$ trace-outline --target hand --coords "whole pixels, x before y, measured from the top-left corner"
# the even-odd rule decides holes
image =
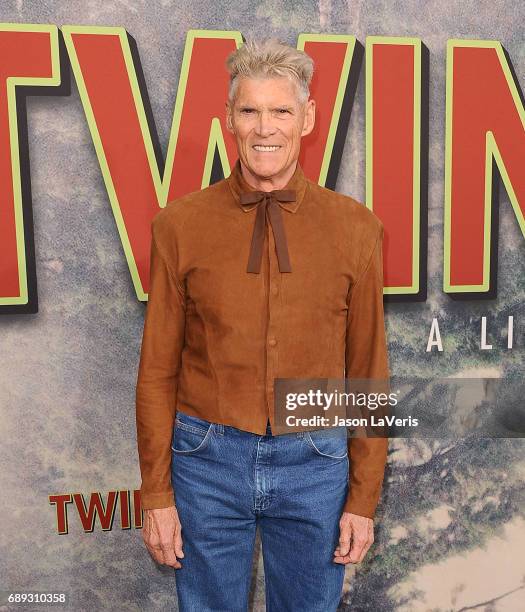
[[[339,523],[340,531],[339,545],[334,552],[334,562],[342,564],[355,563],[360,563],[368,551],[374,540],[373,519],[346,512],[343,512]]]
[[[152,509],[148,509],[144,511],[144,523],[142,531],[143,540],[150,554],[157,563],[171,566],[176,569],[180,569],[183,565],[176,559],[184,557],[182,545],[181,525],[176,507],[172,506],[166,508]]]

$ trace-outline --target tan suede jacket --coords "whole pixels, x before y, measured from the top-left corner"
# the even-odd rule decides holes
[[[383,307],[382,223],[372,211],[352,198],[326,189],[306,178],[300,164],[285,189],[295,191],[296,201],[279,204],[291,271],[281,273],[272,228],[267,222],[259,274],[247,271],[257,206],[241,204],[240,194],[256,190],[244,180],[238,159],[230,176],[206,188],[170,202],[153,218],[149,288],[136,390],[136,418],[138,451],[142,479],[141,498],[143,509],[168,507],[176,502],[171,483],[171,443],[176,410],[263,436],[269,419],[274,424],[274,378],[389,378]],[[350,487],[344,510],[373,519],[382,488],[388,443],[388,438],[348,438]]]

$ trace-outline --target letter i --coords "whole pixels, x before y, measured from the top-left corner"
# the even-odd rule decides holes
[[[512,350],[513,346],[513,316],[509,316],[508,319],[508,335],[507,333],[508,339],[507,348]]]

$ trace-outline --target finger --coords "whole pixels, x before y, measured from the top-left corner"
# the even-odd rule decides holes
[[[146,542],[146,547],[149,553],[154,561],[159,564],[162,564],[163,560],[163,557],[161,549],[151,545],[150,543]]]
[[[365,545],[360,556],[357,561],[357,563],[361,563],[366,555],[370,547],[370,545]]]
[[[163,564],[172,565],[172,563],[166,563],[166,558],[171,561],[173,559],[168,556],[166,557],[164,549],[159,541],[159,536],[155,533],[146,533],[144,539],[146,547],[149,553],[155,562],[159,564]],[[176,564],[172,566],[176,568],[181,567],[180,563],[175,559]]]
[[[163,564],[176,568],[180,568],[181,566],[180,562],[177,560],[173,544],[173,542],[166,542],[161,544],[163,559]]]
[[[367,526],[366,535],[362,535],[362,531],[357,533],[356,542],[356,548],[354,555],[351,548],[350,555],[352,562],[359,563],[363,560],[369,549],[374,540],[373,525],[370,521]]]
[[[363,558],[366,551],[365,548],[368,542],[367,539],[361,536],[354,534],[351,545],[350,550],[348,554],[352,563],[358,563]]]
[[[337,549],[342,556],[347,555],[350,549],[351,543],[352,533],[350,525],[344,525],[340,530],[340,535]]]
[[[183,545],[181,530],[182,529],[178,528],[175,533],[174,538],[174,548],[177,558],[184,558]]]

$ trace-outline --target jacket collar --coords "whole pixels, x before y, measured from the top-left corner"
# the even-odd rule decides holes
[[[257,204],[250,206],[240,204],[240,195],[245,192],[257,190],[248,183],[242,175],[240,163],[238,158],[227,180],[233,196],[239,208],[245,212],[252,210],[257,207]],[[283,189],[290,190],[295,190],[296,194],[296,201],[287,203],[286,208],[289,212],[295,213],[298,209],[304,197],[307,185],[307,180],[298,161],[294,173],[287,184]]]

